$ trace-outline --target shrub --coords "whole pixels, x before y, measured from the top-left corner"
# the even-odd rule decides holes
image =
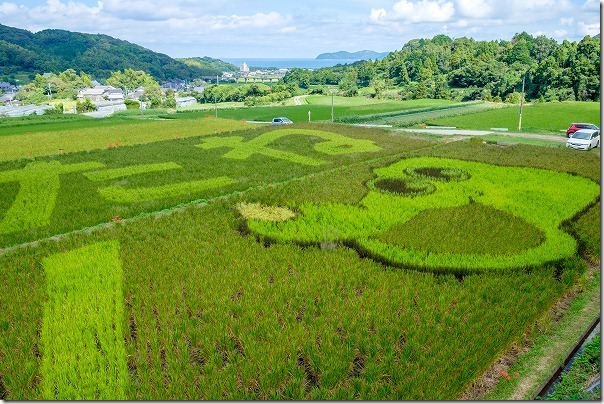
[[[140,108],[140,104],[138,101],[129,99],[125,99],[127,100],[124,100],[124,104],[125,104],[127,109],[138,109]]]

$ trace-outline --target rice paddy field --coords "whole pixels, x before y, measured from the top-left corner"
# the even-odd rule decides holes
[[[0,398],[7,400],[249,400],[452,400],[461,397],[500,356],[536,329],[559,299],[593,280],[583,256],[600,259],[600,155],[520,144],[512,146],[466,141],[448,142],[423,139],[381,129],[322,123],[248,127],[241,119],[219,119],[191,114],[164,121],[115,123],[111,128],[85,127],[62,129],[56,122],[4,134],[0,139],[13,146],[30,141],[30,155],[15,154],[14,147],[0,147]],[[70,134],[82,136],[57,154],[54,141]],[[289,115],[274,109],[271,116]]]

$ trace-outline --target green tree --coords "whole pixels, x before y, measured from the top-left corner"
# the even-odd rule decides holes
[[[343,76],[338,85],[339,89],[343,92],[345,96],[350,97],[354,96],[358,94],[358,88],[357,84],[358,76],[356,70],[351,70]]]
[[[126,93],[140,87],[147,88],[152,88],[159,87],[159,83],[149,74],[141,70],[127,69],[123,71],[112,72],[110,77],[107,80],[107,84],[117,88],[121,88]]]

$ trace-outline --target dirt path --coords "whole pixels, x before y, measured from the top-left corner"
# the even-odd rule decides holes
[[[580,336],[579,334],[587,328],[592,320],[599,314],[601,302],[600,291],[595,288],[591,288],[584,297],[587,302],[579,312],[573,315],[565,315],[573,301],[581,292],[579,288],[570,291],[564,296],[550,309],[548,317],[551,317],[549,344],[535,348],[532,341],[525,336],[520,343],[515,344],[489,367],[480,378],[470,385],[466,391],[462,393],[458,399],[463,400],[478,400],[485,399],[489,392],[495,388],[501,379],[503,373],[508,373],[510,366],[517,362],[532,349],[537,349],[536,359],[530,362],[530,372],[520,375],[513,375],[518,378],[517,382],[504,400],[531,400],[538,391],[543,382],[547,380],[555,369],[563,363],[566,358],[565,355]],[[588,270],[588,277],[600,270],[600,266],[591,264]]]
[[[554,141],[558,141],[561,143],[565,143],[567,139],[564,135],[555,135],[541,134],[518,132],[506,132],[500,131],[478,130],[452,129],[438,128],[427,128],[423,129],[399,129],[402,131],[414,133],[423,133],[448,136],[479,136],[495,134],[497,135],[514,137],[525,138],[529,138]]]

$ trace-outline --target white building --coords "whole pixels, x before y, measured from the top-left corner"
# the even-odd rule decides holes
[[[244,61],[240,67],[240,71],[242,72],[249,73],[250,70],[248,66]]]

